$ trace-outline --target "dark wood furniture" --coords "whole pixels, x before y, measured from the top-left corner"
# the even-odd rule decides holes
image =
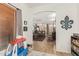
[[[79,36],[71,36],[71,54],[75,56],[79,56]]]
[[[36,31],[38,32],[34,32],[33,35],[33,40],[38,41],[43,41],[45,37],[45,32],[43,31]]]

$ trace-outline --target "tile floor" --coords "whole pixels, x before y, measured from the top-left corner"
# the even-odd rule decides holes
[[[57,56],[54,54],[49,54],[44,52],[36,51],[32,50],[28,55],[29,56]]]
[[[34,41],[33,44],[33,49],[30,50],[28,54],[28,56],[71,56],[71,54],[63,53],[54,51],[56,50],[55,47],[56,43],[55,45],[55,41],[49,41],[48,43],[47,38],[46,38],[42,41]],[[0,54],[0,56],[1,56],[5,55],[2,53],[4,52],[3,50]]]
[[[33,50],[34,50],[42,52],[48,53],[52,54],[55,53],[55,41],[52,41],[48,42],[46,37],[43,41],[33,41]]]
[[[43,41],[34,41],[33,44],[33,50],[30,55],[34,55],[32,54],[37,55],[41,55],[42,57],[43,53],[47,53],[43,55],[51,55],[56,56],[54,55],[59,56],[71,56],[71,54],[59,52],[54,51],[57,49],[55,49],[56,45],[55,47],[56,44],[55,41],[52,41],[48,42],[47,39],[46,37]],[[40,52],[40,53],[39,54],[39,52]]]

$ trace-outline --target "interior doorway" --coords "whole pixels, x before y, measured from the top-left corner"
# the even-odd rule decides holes
[[[39,12],[34,14],[34,20],[33,18],[34,23],[32,24],[34,24],[33,28],[34,26],[33,35],[33,50],[34,50],[38,51],[52,54],[56,52],[55,49],[56,51],[55,45],[56,47],[56,12],[50,11],[41,11]]]
[[[6,49],[10,41],[11,40],[15,39],[16,35],[16,10],[8,5],[6,4],[1,4],[0,2],[0,51]]]

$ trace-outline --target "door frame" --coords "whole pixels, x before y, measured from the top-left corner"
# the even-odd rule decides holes
[[[57,11],[53,11],[49,10],[51,11],[47,10],[49,11],[45,10],[43,11],[37,11],[32,14],[32,20],[34,20],[34,16],[39,13],[44,12],[55,12]],[[55,48],[54,49],[56,54],[56,40],[55,42]],[[55,22],[57,21],[55,16]],[[56,31],[57,33],[57,28],[55,29]],[[32,39],[33,43],[35,42],[33,41]],[[34,26],[34,23],[33,24]],[[55,24],[56,24],[57,23],[55,23]],[[56,27],[57,27],[57,26],[56,25]],[[32,33],[33,33],[33,32],[32,31]],[[57,37],[57,34],[56,35]],[[57,41],[57,38],[56,39]]]

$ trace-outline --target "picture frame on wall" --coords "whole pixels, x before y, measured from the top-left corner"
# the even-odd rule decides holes
[[[24,26],[23,29],[23,31],[27,31],[27,26]]]
[[[24,24],[25,25],[27,25],[27,21],[25,19]]]

